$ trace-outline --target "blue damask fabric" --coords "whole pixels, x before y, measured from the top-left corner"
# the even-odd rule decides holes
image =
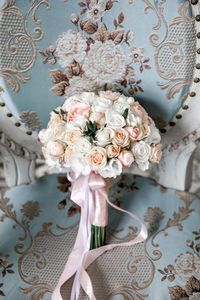
[[[91,1],[88,8],[86,2],[77,0],[39,1],[9,1],[9,5],[2,8],[1,43],[1,65],[3,77],[2,87],[6,90],[3,95],[6,102],[13,112],[17,114],[29,128],[34,129],[38,127],[38,123],[33,115],[22,115],[23,112],[35,111],[40,121],[41,127],[45,127],[49,118],[49,112],[64,101],[64,97],[57,97],[52,93],[69,95],[83,91],[91,91],[102,89],[105,84],[110,88],[122,90],[140,101],[154,118],[157,124],[162,127],[168,123],[179,109],[187,95],[192,79],[195,61],[196,35],[194,18],[189,0],[158,1],[148,0]],[[50,69],[62,69],[61,65],[68,75],[68,81],[63,83],[54,82],[54,89],[50,91],[53,85],[49,76]],[[62,32],[66,32],[61,43],[62,47],[56,52],[57,41]],[[63,59],[57,58],[59,53],[63,55]]]
[[[148,240],[144,243],[123,249],[119,248],[100,257],[88,270],[92,279],[97,299],[129,300],[196,300],[200,299],[200,202],[197,196],[183,192],[163,188],[151,180],[125,174],[113,182],[110,192],[110,199],[118,205],[138,215],[148,228],[149,235]],[[0,199],[0,298],[8,300],[43,299],[51,299],[51,294],[62,271],[72,247],[76,236],[79,216],[79,209],[69,199],[69,183],[63,175],[48,175],[28,185],[15,187],[7,191],[4,198]],[[133,224],[127,216],[110,209],[110,213],[108,233],[108,242],[114,241],[119,242],[134,237],[137,233],[137,223]],[[65,286],[62,291],[64,299],[69,300],[69,286]],[[79,300],[87,299],[82,292]]]

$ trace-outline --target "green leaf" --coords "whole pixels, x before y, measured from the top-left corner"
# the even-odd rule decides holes
[[[60,112],[62,115],[66,114],[66,112],[62,110],[62,109],[61,107]]]
[[[107,91],[108,90],[108,86],[107,82],[104,86],[104,91]]]
[[[128,113],[129,109],[127,107],[124,111],[123,116],[126,120],[128,116]]]

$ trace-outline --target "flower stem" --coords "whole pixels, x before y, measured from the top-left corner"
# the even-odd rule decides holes
[[[90,248],[91,250],[94,249],[104,246],[106,243],[106,227],[101,227],[93,225],[91,227],[91,235]]]

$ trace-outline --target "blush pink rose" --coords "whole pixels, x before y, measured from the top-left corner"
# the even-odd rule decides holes
[[[121,152],[120,153],[118,157],[119,161],[121,162],[123,166],[128,167],[132,166],[131,165],[134,161],[134,157],[131,151],[125,150],[124,150]]]
[[[73,106],[74,106],[78,103],[79,103],[78,101],[72,98],[68,98],[68,100],[67,98],[62,106],[62,110],[66,112],[69,112]]]
[[[147,113],[144,109],[139,103],[140,102],[134,102],[131,106],[131,110],[134,115],[140,117],[143,123],[148,124],[149,122],[149,117]]]
[[[140,133],[140,128],[136,126],[135,127],[129,126],[131,127],[127,127],[125,128],[128,132],[130,136],[130,139],[134,141],[138,140],[138,137]]]
[[[49,141],[47,144],[47,152],[51,155],[57,157],[61,157],[64,153],[64,148],[62,144],[58,142],[53,141]]]
[[[138,127],[139,126],[131,127],[133,126],[127,127],[126,128],[126,129],[129,133],[131,140],[135,141],[139,140],[138,141],[145,138],[145,137],[149,136],[150,132],[150,127],[148,125],[144,123],[143,125],[142,123],[142,125]]]
[[[87,104],[79,102],[77,102],[70,110],[67,115],[67,120],[68,122],[77,120],[79,117],[83,117],[88,118],[89,116],[90,110],[90,106]]]
[[[120,147],[117,145],[108,145],[106,148],[108,158],[113,158],[118,156],[120,152]]]
[[[95,122],[94,121],[101,126],[104,126],[105,124],[105,114],[101,112],[92,112],[89,119],[91,122]]]

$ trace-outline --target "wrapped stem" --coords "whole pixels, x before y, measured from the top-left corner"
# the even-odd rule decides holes
[[[90,249],[94,249],[104,246],[106,243],[106,230],[107,226],[103,227],[92,225],[91,228],[91,236],[90,245]]]

